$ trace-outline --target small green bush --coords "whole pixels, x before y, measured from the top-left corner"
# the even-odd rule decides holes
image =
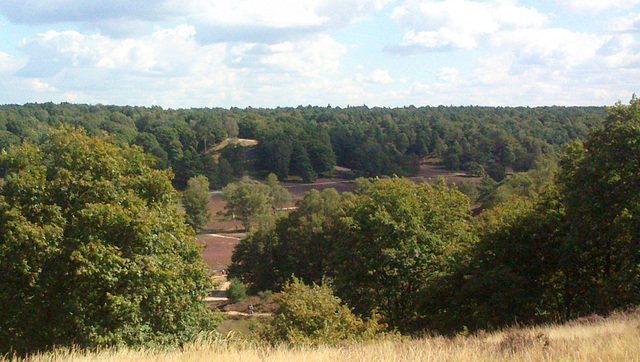
[[[273,293],[271,290],[267,290],[265,291],[261,291],[257,293],[258,297],[262,300],[267,300],[273,297]]]
[[[274,299],[280,306],[274,318],[266,328],[263,335],[265,339],[274,342],[285,342],[302,345],[334,344],[345,341],[359,341],[371,339],[383,331],[384,326],[378,323],[378,317],[374,315],[371,319],[363,320],[355,316],[347,306],[343,304],[339,298],[334,295],[330,287],[326,285],[319,285],[307,286],[295,277],[291,282],[286,284],[281,295]]]
[[[227,297],[231,303],[238,303],[242,301],[247,298],[247,294],[246,285],[241,282],[235,278],[231,278],[229,288],[227,292]]]

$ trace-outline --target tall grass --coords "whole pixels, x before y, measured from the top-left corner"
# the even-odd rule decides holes
[[[619,315],[600,320],[585,320],[568,324],[509,329],[504,331],[449,338],[443,337],[428,337],[413,339],[402,337],[391,337],[365,344],[330,346],[311,348],[284,346],[271,346],[230,337],[216,337],[206,338],[179,349],[110,349],[94,352],[63,349],[53,352],[29,357],[27,361],[128,361],[135,362],[158,361],[364,361],[572,361],[640,361],[640,317]]]

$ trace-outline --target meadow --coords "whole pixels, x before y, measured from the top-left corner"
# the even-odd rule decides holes
[[[133,361],[137,362],[156,361],[361,361],[597,361],[640,361],[640,318],[637,313],[625,314],[615,314],[607,318],[593,316],[560,325],[551,325],[522,328],[512,328],[497,332],[482,332],[471,335],[460,335],[452,337],[428,336],[417,338],[391,336],[367,343],[359,344],[344,343],[336,346],[294,347],[283,345],[273,346],[244,339],[232,334],[226,336],[212,335],[187,345],[182,348],[166,349],[145,348],[141,349],[109,349],[94,351],[64,349],[29,357],[25,360],[30,362],[81,361]]]

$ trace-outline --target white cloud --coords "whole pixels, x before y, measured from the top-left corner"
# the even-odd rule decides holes
[[[480,40],[484,37],[493,35],[503,30],[536,27],[540,27],[547,23],[547,17],[539,13],[534,9],[518,6],[515,1],[505,0],[496,0],[485,2],[458,0],[433,1],[429,0],[408,0],[393,10],[392,18],[405,28],[406,32],[400,45],[401,48],[422,48],[426,50],[433,50],[451,48],[473,49],[477,47]]]
[[[606,41],[606,37],[582,33],[577,33],[564,29],[553,28],[549,29],[522,29],[498,34],[493,38],[491,43],[496,47],[513,49],[514,53],[518,55],[521,64],[544,64],[553,67],[567,68],[587,62],[595,56],[598,50]]]
[[[424,31],[416,32],[412,30],[409,31],[404,35],[400,46],[404,48],[411,48],[418,47],[428,49],[440,49],[453,48],[472,49],[476,47],[477,45],[476,35],[472,35],[455,31],[448,28],[443,28],[436,31]]]
[[[12,56],[4,52],[0,51],[0,74],[11,74],[13,73],[25,65],[27,58],[25,57],[20,57]]]
[[[30,79],[26,81],[30,84],[30,85],[32,89],[33,90],[37,92],[54,92],[58,90],[54,87],[44,82],[43,82],[39,79]]]
[[[304,99],[310,95],[304,90],[314,88],[306,85],[321,79],[339,79],[340,59],[348,49],[329,36],[321,34],[297,41],[287,41],[275,44],[221,43],[205,45],[196,42],[196,29],[189,25],[180,25],[174,28],[160,29],[150,35],[135,39],[113,39],[99,34],[87,35],[74,31],[50,31],[24,39],[21,49],[30,59],[13,68],[13,72],[20,68],[16,74],[29,81],[22,87],[33,86],[42,91],[52,92],[56,88],[66,99],[90,99],[105,103],[130,104],[160,104],[175,107],[214,105],[258,105],[253,99],[264,93],[266,99],[272,99],[275,103],[261,105],[280,106],[284,100]],[[0,52],[0,71],[4,62]],[[279,103],[274,97],[280,97]]]
[[[603,68],[640,68],[640,45],[637,41],[637,38],[631,34],[622,34],[611,37],[598,51],[598,56],[600,57]]]
[[[170,1],[166,0],[144,0],[140,1],[120,0],[95,0],[91,1],[79,0],[3,0],[0,4],[0,11],[9,19],[15,22],[29,24],[49,24],[63,22],[87,22],[121,18],[147,20],[159,20],[169,16],[169,10],[175,11],[179,8],[169,7]]]
[[[613,20],[609,23],[608,30],[615,33],[640,33],[640,13],[633,13],[626,16],[617,18]]]
[[[75,31],[67,31],[59,32],[51,30],[23,40],[22,50],[29,55],[29,61],[26,67],[21,71],[21,75],[37,77],[54,75],[66,68],[95,68],[105,70],[125,70],[149,75],[156,74],[167,76],[175,76],[189,71],[194,63],[186,54],[193,56],[198,54],[198,46],[193,38],[195,31],[191,26],[181,25],[173,29],[163,29],[140,39],[132,39],[116,40],[97,34],[85,35]]]
[[[303,76],[310,76],[317,77],[327,72],[335,71],[339,68],[339,63],[338,59],[346,52],[346,48],[327,35],[319,35],[311,39],[298,42],[286,42],[265,47],[269,54],[265,55],[261,60],[261,64],[276,66],[285,71],[291,71],[296,72]]]
[[[204,43],[231,41],[238,41],[267,43],[271,44],[285,40],[292,40],[319,33],[328,29],[342,28],[362,19],[372,11],[378,11],[393,0],[258,0],[218,1],[205,2],[192,0],[187,2],[191,19],[198,30],[198,40]]]
[[[378,11],[395,0],[239,0],[234,1],[222,0],[142,0],[138,1],[124,0],[3,0],[0,4],[0,12],[13,22],[27,24],[42,24],[73,23],[84,29],[98,30],[101,34],[123,38],[148,33],[151,24],[159,22],[167,24],[182,22],[193,24],[198,31],[198,40],[204,43],[234,41],[273,43],[310,34],[315,34],[326,29],[344,27],[367,16],[371,11]]]
[[[441,82],[452,85],[461,83],[461,81],[459,77],[459,73],[458,69],[450,67],[442,67],[437,74],[437,77]]]
[[[456,56],[474,65],[463,70],[452,66],[441,67],[434,75],[436,80],[430,83],[414,82],[405,100],[424,99],[424,102],[449,104],[448,99],[467,99],[470,104],[505,105],[530,104],[585,104],[579,99],[589,99],[590,105],[601,100],[604,105],[628,93],[638,92],[630,74],[640,74],[640,46],[636,33],[640,27],[640,16],[634,13],[611,22],[610,33],[586,33],[558,27],[548,28],[548,17],[533,8],[521,6],[514,0],[491,0],[484,2],[464,0],[407,0],[394,9],[392,17],[406,30],[398,46],[392,49],[402,54],[417,54],[438,51],[456,51]],[[622,3],[609,2],[604,8],[623,7]]]
[[[393,79],[390,75],[388,70],[377,69],[368,75],[363,75],[359,73],[356,76],[356,80],[359,82],[364,82],[374,84],[388,84],[393,83]]]
[[[567,8],[572,11],[579,13],[597,13],[614,8],[629,9],[638,4],[640,4],[640,0],[555,0],[559,5]]]

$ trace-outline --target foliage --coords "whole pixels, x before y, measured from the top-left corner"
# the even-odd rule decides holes
[[[254,294],[259,291],[263,290],[272,289],[276,290],[275,286],[280,286],[284,281],[273,264],[277,262],[274,257],[274,249],[278,246],[277,237],[273,232],[273,224],[268,224],[259,228],[244,238],[236,245],[231,259],[232,263],[229,267],[229,277],[234,277],[247,284],[248,284],[250,293]]]
[[[530,324],[562,319],[562,295],[559,282],[562,277],[560,266],[561,256],[563,214],[554,191],[550,190],[535,200],[525,199],[512,199],[507,203],[501,204],[481,215],[475,226],[479,241],[469,250],[469,258],[456,266],[456,271],[443,280],[439,307],[441,311],[433,328],[443,331],[450,332],[464,326],[470,330],[498,328],[516,323]]]
[[[640,226],[640,108],[640,100],[634,96],[629,105],[618,104],[609,111],[609,115],[602,128],[594,130],[585,141],[573,144],[560,162],[561,171],[557,179],[561,200],[567,211],[567,221],[566,249],[570,257],[565,265],[568,280],[567,291],[567,308],[579,314],[594,313],[604,314],[612,310],[640,303]]]
[[[277,220],[274,226],[264,227],[240,241],[233,255],[229,273],[250,284],[250,289],[254,292],[262,290],[279,290],[290,278],[293,273],[305,283],[320,283],[328,272],[328,261],[333,248],[333,240],[336,230],[338,212],[344,199],[348,197],[348,194],[342,196],[334,189],[326,189],[323,191],[311,190],[304,198],[296,203],[297,209]]]
[[[360,182],[355,197],[345,203],[340,214],[339,233],[334,242],[334,251],[331,258],[331,271],[337,295],[344,299],[359,315],[369,315],[377,309],[384,321],[392,327],[405,331],[422,329],[421,316],[429,313],[430,289],[437,286],[437,282],[449,274],[458,254],[466,249],[474,240],[468,221],[470,217],[468,198],[455,189],[449,188],[443,181],[435,185],[427,183],[416,184],[406,179],[395,178],[387,180],[371,180]]]
[[[557,164],[555,160],[551,159],[546,159],[543,161],[537,162],[533,168],[525,172],[513,174],[511,177],[505,179],[501,182],[493,185],[487,185],[483,202],[483,207],[488,209],[516,198],[526,197],[527,198],[534,198],[540,193],[552,184],[557,171]]]
[[[185,209],[187,223],[195,230],[201,229],[210,220],[209,201],[209,183],[206,176],[200,175],[189,179],[186,190],[183,193],[183,197],[182,201]]]
[[[213,326],[211,314],[205,309],[202,301],[211,282],[190,229],[176,207],[176,194],[171,184],[170,172],[151,169],[150,159],[137,148],[119,147],[109,138],[91,138],[83,131],[66,127],[47,135],[40,146],[26,144],[3,153],[0,160],[7,173],[0,187],[0,301],[0,354],[12,351],[22,354],[60,346],[99,346],[180,343]]]
[[[394,109],[359,107],[336,108],[326,107],[308,107],[265,109],[163,109],[159,107],[119,107],[45,103],[0,106],[0,148],[27,140],[33,142],[50,128],[65,124],[83,128],[92,136],[107,130],[120,144],[137,144],[156,158],[158,168],[171,167],[175,174],[174,185],[183,190],[191,176],[206,175],[213,188],[219,189],[244,175],[259,171],[273,172],[282,180],[293,175],[309,182],[317,176],[331,173],[335,165],[353,169],[357,174],[367,176],[390,175],[409,176],[417,173],[422,159],[430,156],[439,158],[448,169],[462,169],[475,174],[481,172],[500,182],[510,170],[521,172],[531,169],[542,156],[559,153],[566,143],[586,137],[587,130],[600,123],[606,114],[604,107],[407,107]],[[250,138],[258,141],[257,146],[245,147],[233,145],[216,150],[220,144],[232,137]]]
[[[252,225],[265,216],[270,211],[274,199],[271,193],[270,186],[256,182],[237,182],[227,185],[223,190],[223,199],[227,202],[224,215],[233,219],[238,219],[248,233],[251,229]]]
[[[294,278],[285,285],[282,292],[275,300],[279,305],[276,315],[264,333],[264,338],[272,342],[286,342],[299,345],[333,344],[344,341],[354,342],[373,339],[384,327],[378,323],[375,314],[371,319],[363,320],[355,316],[347,306],[343,304],[340,299],[334,296],[330,287],[326,285],[319,285],[307,286],[298,279]]]
[[[273,200],[273,207],[276,209],[280,209],[286,206],[292,199],[292,195],[280,184],[276,175],[272,173],[266,177],[266,183],[269,188],[269,193]]]
[[[236,278],[232,278],[230,281],[229,288],[227,291],[227,296],[231,303],[237,303],[242,301],[247,298],[247,290],[245,285],[240,281]]]
[[[614,310],[639,305],[640,255],[640,233],[638,216],[640,209],[640,167],[637,159],[640,154],[640,101],[633,97],[629,106],[618,105],[612,109],[603,127],[593,131],[585,141],[572,144],[561,160],[555,185],[548,185],[543,193],[530,193],[531,199],[512,199],[483,214],[478,225],[479,242],[472,248],[468,264],[458,266],[458,270],[446,283],[449,287],[441,294],[450,296],[443,304],[445,326],[439,329],[467,327],[472,329],[483,328],[495,328],[514,323],[536,323],[570,319],[595,313],[606,315]],[[548,176],[548,170],[541,169],[537,171]],[[549,179],[545,175],[538,180]]]

